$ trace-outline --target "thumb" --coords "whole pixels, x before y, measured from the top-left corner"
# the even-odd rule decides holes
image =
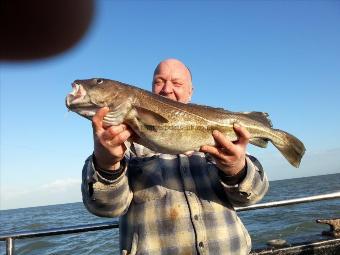
[[[104,107],[100,109],[99,109],[95,115],[93,116],[92,121],[92,125],[95,132],[98,132],[103,130],[103,119],[108,112],[109,111],[109,107]]]

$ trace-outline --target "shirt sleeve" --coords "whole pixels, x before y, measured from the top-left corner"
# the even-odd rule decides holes
[[[86,208],[92,213],[98,216],[105,217],[118,217],[125,213],[129,207],[133,195],[128,183],[127,172],[127,168],[126,164],[122,173],[114,178],[106,178],[97,171],[96,170],[93,163],[93,158],[91,155],[85,162],[82,173],[82,186],[81,186],[83,202]]]
[[[243,179],[240,183],[233,185],[227,184],[221,177],[220,181],[224,189],[226,195],[229,201],[235,206],[240,206],[238,207],[247,206],[253,204],[261,200],[268,190],[269,186],[268,178],[263,170],[262,166],[258,160],[254,157],[250,155],[247,155],[246,160],[246,164],[247,164],[245,177]]]

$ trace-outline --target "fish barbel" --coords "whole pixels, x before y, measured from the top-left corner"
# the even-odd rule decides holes
[[[91,119],[101,107],[109,107],[109,111],[103,120],[105,125],[118,125],[125,122],[137,135],[136,142],[156,152],[170,154],[178,154],[190,151],[198,151],[202,145],[215,145],[215,141],[212,135],[213,130],[217,130],[224,134],[229,140],[234,141],[238,139],[233,127],[236,122],[246,128],[251,135],[250,143],[263,148],[267,146],[269,140],[293,166],[298,167],[305,150],[303,143],[291,134],[281,130],[273,129],[267,113],[259,112],[233,112],[219,108],[215,108],[201,105],[180,103],[139,88],[116,81],[98,78],[83,80],[77,80],[72,83],[73,91],[66,98],[66,105],[68,109],[77,113],[86,118]]]

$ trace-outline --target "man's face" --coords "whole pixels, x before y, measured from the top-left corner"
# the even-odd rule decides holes
[[[172,60],[168,60],[160,63],[155,71],[153,79],[153,92],[160,95],[176,101],[184,103],[188,103],[191,99],[192,92],[192,88],[191,77],[189,72],[185,65],[178,61]]]

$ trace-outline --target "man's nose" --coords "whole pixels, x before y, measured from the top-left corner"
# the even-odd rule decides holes
[[[173,92],[173,89],[171,81],[166,81],[162,89],[163,93],[169,94]]]

